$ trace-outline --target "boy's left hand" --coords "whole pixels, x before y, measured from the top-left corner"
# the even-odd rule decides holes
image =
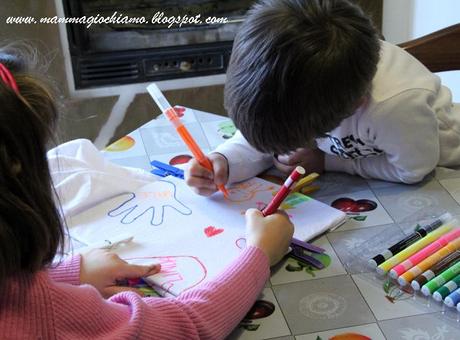
[[[288,154],[275,156],[273,158],[274,164],[277,169],[285,173],[291,173],[293,169],[297,166],[301,166],[305,169],[307,174],[315,172],[320,174],[324,172],[324,152],[319,149],[315,148],[299,148],[294,151]]]
[[[93,249],[82,255],[80,273],[80,284],[89,284],[95,287],[105,299],[122,291],[132,291],[137,293],[142,296],[143,294],[135,288],[130,287],[118,286],[116,281],[121,281],[127,279],[135,279],[156,274],[160,271],[160,265],[156,264],[149,266],[136,265],[130,264],[123,260],[116,254],[104,249]]]

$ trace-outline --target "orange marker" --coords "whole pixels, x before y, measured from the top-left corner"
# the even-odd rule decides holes
[[[175,128],[181,138],[187,146],[193,155],[201,165],[213,173],[212,163],[204,154],[189,132],[186,128],[182,123],[180,119],[177,115],[174,109],[169,103],[155,83],[151,83],[147,88],[149,93],[170,122],[174,125]],[[225,197],[228,197],[228,192],[224,185],[219,185],[218,188],[223,193]]]

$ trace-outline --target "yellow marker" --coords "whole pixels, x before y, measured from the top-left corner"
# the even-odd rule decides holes
[[[432,267],[441,260],[448,255],[459,249],[460,249],[460,237],[448,243],[446,246],[445,246],[436,252],[431,255],[421,262],[407,271],[398,278],[399,284],[403,286],[412,281],[416,277]]]
[[[295,186],[292,190],[292,192],[295,192],[302,191],[302,193],[306,193],[301,189],[307,186],[317,178],[319,177],[319,174],[315,173],[311,173],[300,180]]]
[[[378,274],[382,275],[386,273],[394,267],[428,245],[436,240],[440,237],[448,232],[453,229],[453,223],[448,223],[428,234],[424,237],[407,248],[398,253],[381,264],[376,268]]]

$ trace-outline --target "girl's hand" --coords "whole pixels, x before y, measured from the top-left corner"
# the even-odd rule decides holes
[[[80,274],[80,280],[81,284],[89,284],[95,287],[105,299],[122,291],[133,291],[143,296],[142,292],[135,288],[129,287],[117,286],[117,281],[121,281],[127,279],[134,279],[149,276],[160,272],[160,264],[155,264],[148,266],[136,265],[130,264],[123,260],[116,254],[112,253],[108,250],[98,249],[93,249],[82,255]]]
[[[288,248],[293,236],[294,228],[286,213],[279,210],[277,213],[266,217],[263,216],[262,212],[256,209],[248,209],[246,212],[246,244],[257,247],[263,251],[269,259],[270,265],[273,266],[282,259],[287,252]]]

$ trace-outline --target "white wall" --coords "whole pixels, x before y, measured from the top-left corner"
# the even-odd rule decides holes
[[[442,28],[455,24],[460,23],[460,1],[456,0],[384,0],[383,17],[383,33],[386,40],[395,44],[416,38],[427,34]],[[455,102],[460,103],[460,71],[440,73],[443,83],[452,90]]]

